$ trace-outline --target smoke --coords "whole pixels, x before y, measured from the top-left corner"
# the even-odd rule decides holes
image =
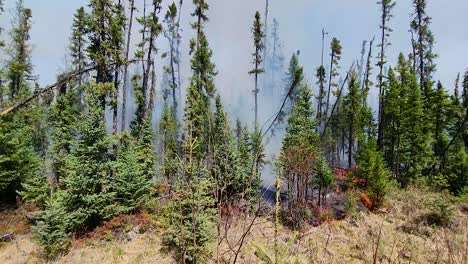
[[[313,88],[316,94],[315,71],[321,61],[321,31],[323,27],[328,33],[325,42],[325,65],[329,65],[329,43],[332,37],[337,37],[342,41],[343,53],[340,72],[342,77],[353,62],[360,61],[363,41],[379,36],[379,8],[375,0],[348,1],[336,0],[325,1],[313,0],[269,0],[269,36],[272,31],[273,17],[278,21],[285,66],[291,55],[298,50],[300,51],[299,62],[304,67],[305,79]],[[254,79],[248,72],[253,67],[251,54],[254,50],[251,29],[254,15],[257,10],[264,16],[265,1],[239,0],[207,0],[210,5],[209,20],[205,27],[208,40],[213,51],[213,60],[218,71],[216,86],[232,122],[238,118],[252,128],[254,116],[253,109],[253,100]],[[73,14],[78,7],[87,5],[88,0],[75,0],[71,1],[55,0],[40,1],[34,0],[25,0],[25,6],[32,8],[34,23],[31,34],[31,41],[34,45],[33,56],[35,71],[40,77],[39,83],[44,86],[55,81],[57,69],[64,68],[63,60],[68,44]],[[433,17],[431,28],[436,38],[435,51],[438,55],[436,79],[440,79],[447,89],[452,90],[454,80],[458,72],[465,70],[467,63],[460,58],[468,58],[468,35],[465,27],[468,23],[468,17],[464,14],[468,7],[468,0],[454,0],[450,1],[438,0],[428,3],[428,14]],[[265,82],[260,80],[259,108],[260,124],[266,122],[279,108],[280,100],[286,85],[284,81],[284,71],[278,70],[271,76],[272,62],[267,60]],[[395,64],[399,52],[410,53],[410,36],[408,32],[412,10],[411,1],[398,1],[390,25],[394,30],[391,35],[391,45],[387,51],[389,66]],[[195,36],[190,24],[194,19],[190,15],[193,11],[192,1],[185,0],[182,11],[182,25],[181,63],[182,85],[180,102],[183,109],[186,88],[191,74],[189,50],[189,40]],[[157,93],[156,110],[161,109],[163,71],[162,67],[167,64],[167,60],[157,57],[155,62],[157,66]],[[282,133],[279,129],[277,135],[270,139],[266,147],[270,157],[277,153],[281,145]],[[158,43],[159,55],[168,50],[167,41],[161,33]],[[6,11],[0,19],[0,25],[8,30],[10,15]],[[271,168],[264,173],[266,186],[270,183],[273,175]],[[132,118],[134,109],[133,100],[129,98],[128,121]],[[160,15],[161,22],[171,0],[163,0],[163,9]],[[133,50],[140,37],[135,26],[132,42]],[[377,89],[371,89],[371,106],[376,104]],[[6,10],[13,8],[14,0],[6,1]],[[137,5],[140,11],[144,0],[137,0]],[[374,83],[377,75],[375,68],[371,77]],[[137,67],[132,67],[130,74],[137,72]],[[158,116],[156,111],[154,115],[156,128]],[[377,50],[374,46],[374,67]],[[3,33],[1,37],[6,40],[8,35]],[[152,1],[146,0],[148,6]],[[266,47],[271,48],[271,43]]]

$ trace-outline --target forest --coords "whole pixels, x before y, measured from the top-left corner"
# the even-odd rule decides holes
[[[121,247],[112,263],[334,263],[340,260],[351,263],[468,263],[468,68],[453,72],[453,83],[443,83],[435,78],[439,56],[435,52],[438,37],[433,34],[429,0],[412,0],[405,31],[412,37],[407,49],[398,54],[388,53],[392,40],[396,0],[377,1],[379,35],[362,42],[362,51],[349,66],[341,61],[346,48],[340,39],[325,28],[321,30],[321,51],[313,65],[302,64],[300,50],[285,58],[278,19],[269,17],[269,8],[276,1],[266,0],[264,9],[250,15],[250,28],[241,29],[250,32],[250,68],[243,71],[250,79],[249,94],[241,94],[250,119],[233,114],[217,83],[220,73],[213,60],[216,50],[211,48],[206,28],[210,20],[210,0],[175,1],[167,5],[163,0],[90,0],[75,12],[69,38],[66,68],[53,74],[57,80],[45,86],[39,84],[32,58],[31,30],[34,26],[34,11],[22,0],[15,0],[12,11],[4,8],[6,0],[0,0],[1,17],[11,15],[11,26],[0,25],[0,47],[2,56],[0,68],[0,211],[0,262],[11,263],[108,263],[95,259],[65,259],[82,247],[99,247],[97,240],[109,245],[148,236],[158,246],[146,247],[143,255],[153,256],[143,260],[127,259]],[[6,257],[25,236],[32,241],[34,259],[19,260]],[[369,245],[350,245],[350,253],[340,253],[337,243],[357,235],[357,225],[364,229]],[[348,234],[340,240],[337,226],[349,226]],[[407,242],[422,238],[432,242],[418,249],[419,242]],[[254,240],[264,235],[265,230],[272,230],[262,243]],[[189,19],[190,40],[182,23]],[[157,251],[166,257],[159,259],[148,253]],[[379,223],[371,227],[365,225],[370,218]],[[190,68],[190,76],[180,73],[185,66]],[[314,76],[305,76],[306,69],[313,70]],[[389,225],[394,222],[403,223],[390,230]],[[466,60],[466,54],[459,54],[458,60]],[[399,241],[397,232],[408,239]],[[398,220],[387,220],[400,213]],[[191,13],[182,13],[188,5]],[[394,242],[384,240],[396,236]]]

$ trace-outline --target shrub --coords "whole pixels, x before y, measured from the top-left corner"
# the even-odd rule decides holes
[[[70,228],[70,224],[71,220],[63,205],[63,200],[60,192],[54,194],[52,198],[46,204],[46,209],[40,216],[36,226],[33,227],[34,236],[42,246],[42,253],[47,259],[51,259],[68,250],[71,242],[68,232]]]
[[[443,226],[447,226],[453,221],[455,208],[450,200],[448,196],[438,196],[435,198],[430,200],[430,202],[428,205],[430,211],[427,216],[427,220],[429,225]]]
[[[384,159],[382,153],[378,151],[375,141],[371,140],[364,144],[358,152],[355,158],[357,162],[356,175],[365,180],[366,195],[372,200],[372,208],[378,207],[382,204],[384,197],[387,193],[390,186],[390,171],[386,168]]]

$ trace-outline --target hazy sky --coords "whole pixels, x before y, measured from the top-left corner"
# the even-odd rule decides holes
[[[320,61],[321,39],[321,30],[323,26],[329,33],[326,42],[326,48],[332,37],[337,36],[342,42],[343,47],[342,66],[341,70],[345,71],[353,61],[359,59],[362,42],[379,36],[379,7],[374,0],[286,0],[270,0],[270,9],[269,22],[276,17],[280,25],[280,35],[283,43],[286,62],[294,51],[301,50],[300,61],[305,69],[306,76],[310,83],[316,83],[313,74]],[[210,20],[206,26],[207,36],[214,53],[213,58],[219,72],[216,80],[218,89],[229,108],[237,108],[239,100],[253,100],[244,98],[252,93],[252,77],[247,74],[251,66],[251,54],[252,50],[251,27],[254,14],[258,9],[264,15],[265,0],[208,0],[210,7],[209,16]],[[54,82],[57,70],[63,68],[73,15],[77,8],[87,4],[88,0],[25,0],[25,5],[33,10],[33,22],[31,41],[34,45],[33,56],[33,63],[41,85]],[[434,19],[431,28],[436,38],[435,51],[440,56],[437,60],[437,72],[435,76],[451,90],[457,73],[465,70],[468,66],[468,15],[468,0],[428,0],[428,14]],[[394,62],[400,52],[410,53],[410,35],[408,31],[412,5],[410,0],[399,0],[395,9],[391,25],[394,30],[391,37],[392,46],[387,51],[389,61]],[[185,80],[190,74],[188,51],[188,40],[194,35],[188,23],[193,20],[189,15],[192,11],[192,1],[185,0],[182,25],[184,30],[183,35],[182,74]],[[1,25],[8,29],[11,16],[8,10],[13,6],[15,0],[6,0],[6,10],[0,21]],[[167,49],[165,39],[161,37],[159,42],[161,51]],[[163,0],[164,8],[173,1]],[[250,111],[245,111],[239,116],[248,115]],[[139,7],[143,0],[137,0]],[[327,49],[325,60],[329,58]],[[377,55],[376,47],[373,56]]]
[[[352,62],[360,58],[362,41],[379,37],[379,7],[374,0],[270,0],[269,24],[274,17],[279,21],[281,38],[287,63],[292,53],[300,49],[300,62],[304,67],[307,79],[311,84],[315,84],[314,71],[320,63],[322,26],[328,31],[325,60],[329,60],[329,43],[332,37],[340,38],[343,46],[342,72],[348,68]],[[210,5],[209,20],[206,26],[207,36],[214,53],[213,58],[219,72],[216,81],[217,89],[220,93],[232,120],[239,116],[243,121],[251,121],[253,117],[253,95],[253,78],[247,74],[251,68],[252,52],[251,28],[254,14],[258,9],[264,15],[265,0],[207,0]],[[40,77],[39,84],[44,85],[54,82],[57,72],[64,66],[73,15],[77,8],[87,4],[88,0],[24,0],[26,6],[31,8],[33,13],[33,24],[30,41],[34,44],[33,57],[34,71]],[[468,68],[468,0],[428,0],[427,13],[433,18],[431,27],[436,39],[434,52],[438,53],[436,79],[440,79],[447,88],[451,91],[457,73]],[[399,0],[394,11],[394,17],[391,21],[391,26],[394,30],[391,36],[392,45],[387,52],[389,62],[394,63],[400,51],[406,54],[410,53],[410,35],[408,31],[412,9],[412,0]],[[194,20],[189,15],[192,11],[192,1],[185,0],[183,11],[182,75],[186,85],[190,73],[188,50],[188,40],[193,37],[193,31],[188,24]],[[264,121],[277,108],[276,103],[263,100],[260,93],[260,120]],[[0,24],[8,30],[11,16],[8,10],[14,5],[15,0],[6,0],[6,11],[0,19]],[[162,36],[158,42],[161,51],[167,50],[167,42]],[[173,1],[163,0],[163,6],[165,7]],[[158,57],[157,62],[160,68],[163,64]],[[371,99],[375,101],[375,88]],[[372,77],[375,79],[377,74],[375,69]],[[139,7],[144,0],[137,0]],[[374,58],[378,54],[374,47]],[[166,10],[162,10],[161,17],[165,14]],[[6,33],[1,36],[6,39]]]

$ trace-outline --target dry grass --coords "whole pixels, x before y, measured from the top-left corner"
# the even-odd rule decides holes
[[[325,223],[318,227],[309,227],[300,235],[282,227],[280,233],[280,251],[281,263],[437,263],[466,264],[468,252],[468,216],[461,205],[457,206],[454,221],[447,227],[429,227],[416,221],[427,213],[426,201],[437,195],[414,189],[406,191],[396,191],[390,194],[387,203],[378,213],[358,213],[344,220]],[[162,229],[150,233],[140,234],[130,241],[118,240],[106,241],[100,240],[73,247],[69,254],[58,259],[55,263],[175,263],[170,253],[166,252],[162,244]],[[273,260],[274,253],[274,225],[269,219],[259,218],[255,223],[237,262],[240,263],[262,263],[257,256],[256,252],[262,251]],[[0,263],[43,263],[38,253],[38,248],[31,240],[29,236],[22,236],[0,248]],[[218,253],[213,245],[213,257],[208,262],[232,263],[233,253],[225,239]],[[244,221],[240,221],[229,229],[228,236],[231,247],[242,235]]]

